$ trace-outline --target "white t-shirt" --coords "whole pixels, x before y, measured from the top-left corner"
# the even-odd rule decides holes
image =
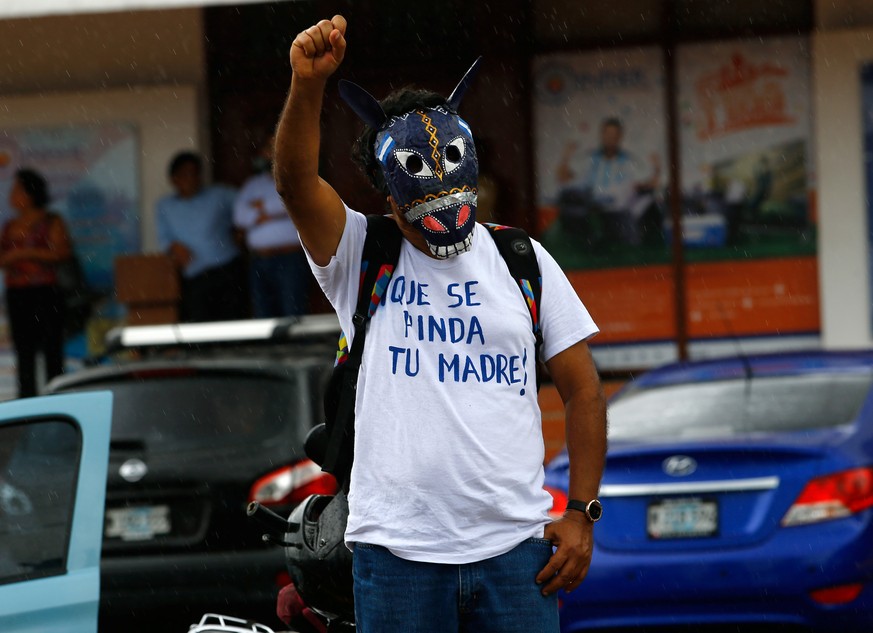
[[[236,199],[234,206],[234,225],[246,231],[246,241],[249,248],[255,250],[291,246],[299,246],[300,242],[296,228],[287,212],[284,204],[276,189],[275,183],[270,172],[265,172],[251,177],[245,182]],[[268,221],[258,223],[261,210],[269,217]]]
[[[469,563],[505,553],[530,536],[542,536],[552,497],[543,488],[544,449],[537,396],[533,336],[529,311],[517,285],[486,228],[476,224],[471,251],[447,260],[432,259],[404,239],[398,263],[382,304],[371,319],[356,394],[355,454],[349,492],[350,515],[345,537],[347,543],[364,542],[383,546],[402,559],[439,563]],[[540,308],[544,360],[597,333],[597,327],[555,261],[534,241],[542,277],[543,296]],[[360,280],[360,263],[366,232],[366,217],[347,209],[346,226],[336,254],[325,268],[310,262],[314,274],[337,313],[344,331],[350,333]]]

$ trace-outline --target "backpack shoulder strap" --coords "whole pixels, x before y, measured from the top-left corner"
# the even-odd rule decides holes
[[[366,328],[361,327],[372,317],[379,305],[398,261],[402,240],[402,235],[394,220],[388,216],[370,215],[367,218],[367,231],[361,258],[357,305],[353,316],[354,340],[359,341],[356,362],[359,364],[366,335]],[[343,333],[339,342],[336,364],[341,365],[348,361],[351,356],[347,341],[347,335]],[[365,331],[363,336],[359,336],[361,330]]]
[[[538,360],[543,340],[539,319],[539,309],[542,294],[540,269],[530,237],[525,231],[519,228],[489,223],[483,224],[488,230],[508,268],[510,274],[516,281],[530,313],[532,328],[535,338],[535,360]],[[537,372],[537,387],[539,388],[540,376]]]
[[[378,308],[398,261],[402,240],[402,235],[395,221],[388,216],[367,216],[367,231],[361,259],[361,270],[357,304],[353,318],[354,335],[350,352],[344,342],[348,339],[343,335],[340,340],[340,349],[337,355],[337,364],[345,365],[342,372],[335,418],[326,447],[322,469],[335,475],[342,486],[351,467],[351,450],[346,448],[352,446],[354,429],[354,404],[358,373],[365,344],[369,321]]]
[[[367,217],[367,232],[361,259],[361,277],[354,320],[368,320],[374,314],[380,303],[398,261],[402,240],[402,235],[395,221],[388,216],[371,215]],[[355,323],[356,329],[359,323]]]

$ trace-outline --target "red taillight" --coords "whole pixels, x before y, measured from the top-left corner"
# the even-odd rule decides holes
[[[813,600],[824,605],[837,605],[850,603],[856,599],[860,594],[863,588],[862,584],[858,583],[821,589],[810,592],[810,595]]]
[[[549,486],[544,486],[545,490],[550,493],[553,499],[553,504],[549,514],[554,518],[562,516],[567,508],[568,496],[560,490]]]
[[[255,482],[249,494],[249,502],[256,501],[265,506],[294,505],[300,502],[311,494],[334,494],[336,490],[336,481],[332,476],[322,471],[319,466],[310,460],[306,459],[291,465],[281,468],[262,477]]]
[[[782,526],[793,526],[846,517],[873,506],[873,468],[868,467],[849,470],[814,479],[809,482],[782,520]]]

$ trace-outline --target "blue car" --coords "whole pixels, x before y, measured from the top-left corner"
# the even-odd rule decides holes
[[[112,394],[105,392],[25,399],[0,404],[0,630],[5,633],[30,632],[51,633],[97,633],[99,590],[99,571],[111,422]]]
[[[561,597],[562,632],[639,626],[635,630],[695,630],[712,624],[764,626],[766,630],[873,631],[873,352],[811,352],[681,363],[654,370],[630,382],[611,400],[609,408],[609,451],[601,490],[604,518],[594,528],[595,548],[590,573],[580,588]],[[547,466],[546,483],[555,498],[554,512],[562,512],[568,490],[568,460],[565,452]]]

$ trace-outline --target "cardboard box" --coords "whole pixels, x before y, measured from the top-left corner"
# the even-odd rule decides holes
[[[127,304],[176,304],[180,296],[180,288],[178,272],[169,256],[161,254],[146,254],[142,255],[128,255],[120,256],[115,259],[115,278],[117,298],[119,302]]]
[[[173,304],[131,304],[127,306],[127,310],[126,325],[153,325],[174,323],[178,322],[178,309],[175,303]]]
[[[152,325],[178,322],[179,314],[180,283],[178,273],[170,257],[162,254],[119,255],[115,260],[116,299],[127,306],[126,324],[131,325]]]

